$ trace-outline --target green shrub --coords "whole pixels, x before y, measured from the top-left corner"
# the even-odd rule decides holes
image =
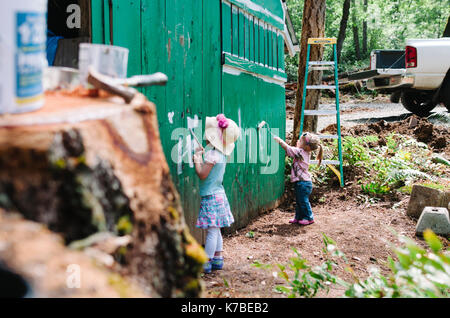
[[[428,246],[431,250],[430,252],[420,247],[410,239],[405,237],[400,238],[404,246],[402,247],[395,247],[394,251],[398,259],[396,262],[389,257],[389,262],[392,273],[389,277],[384,277],[377,269],[373,269],[366,280],[354,283],[346,290],[345,294],[347,297],[362,298],[380,298],[384,297],[393,298],[404,298],[408,297],[419,298],[448,298],[450,294],[450,250],[443,251],[443,246],[439,239],[430,229],[423,234]]]
[[[286,265],[277,264],[278,270],[277,275],[286,281],[286,285],[275,286],[275,291],[283,293],[290,298],[303,297],[315,297],[320,290],[328,292],[331,285],[338,284],[346,288],[345,297],[358,298],[402,298],[411,297],[434,298],[450,297],[450,249],[444,250],[443,246],[438,237],[430,230],[424,231],[424,237],[430,251],[420,247],[411,239],[401,236],[399,238],[403,245],[399,247],[392,247],[398,260],[388,258],[388,262],[391,272],[390,276],[383,276],[377,267],[369,268],[370,276],[363,281],[354,276],[355,282],[349,283],[332,274],[331,270],[337,265],[337,259],[341,259],[348,264],[347,258],[337,247],[334,241],[323,234],[325,261],[319,266],[311,267],[298,251],[294,249],[296,256],[290,259],[290,264]],[[265,269],[271,269],[272,265],[262,264],[256,261],[252,266]],[[293,275],[289,276],[287,268],[292,269]],[[346,269],[353,273],[351,269]]]

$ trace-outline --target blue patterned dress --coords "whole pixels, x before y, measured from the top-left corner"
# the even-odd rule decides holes
[[[214,149],[205,152],[205,162],[214,164],[214,166],[206,179],[200,181],[200,194],[201,198],[200,209],[196,225],[198,228],[205,229],[212,227],[222,228],[231,226],[234,220],[226,194],[223,185],[223,178],[225,171],[227,158],[224,154]]]

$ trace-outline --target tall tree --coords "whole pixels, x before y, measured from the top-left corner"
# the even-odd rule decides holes
[[[348,23],[348,19],[350,14],[350,8],[351,4],[350,0],[344,0],[343,7],[343,13],[341,21],[340,26],[337,42],[337,57],[339,62],[342,50],[343,45],[346,37],[346,32]]]
[[[368,30],[367,15],[365,15],[364,18],[363,22],[362,41],[362,52],[364,56],[366,56],[368,48]],[[367,14],[368,6],[368,0],[364,0],[364,10],[365,14]]]
[[[291,144],[295,145],[298,139],[300,131],[300,122],[305,75],[307,52],[307,43],[309,38],[315,38],[324,37],[325,31],[326,0],[305,0],[304,7],[301,40],[301,50],[299,55],[298,78],[294,124],[294,132]],[[320,91],[316,90],[312,90],[307,92],[306,101],[306,105],[305,109],[318,109],[320,95]],[[317,128],[317,116],[305,116],[304,127],[304,131],[316,132]],[[313,45],[311,48],[311,61],[322,60],[324,48],[320,45]],[[310,83],[320,83],[322,79],[322,71],[314,71],[310,73],[309,79]]]
[[[445,29],[443,35],[443,37],[450,37],[450,16],[449,16]]]
[[[353,35],[355,51],[355,56],[357,60],[361,60],[360,40],[359,37],[359,30],[357,21],[356,10],[356,5],[355,0],[352,0],[352,8],[353,6],[352,15],[352,23]]]

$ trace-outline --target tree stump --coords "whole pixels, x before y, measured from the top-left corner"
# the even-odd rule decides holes
[[[164,297],[195,297],[200,295],[202,289],[199,278],[202,263],[207,259],[203,249],[190,235],[185,223],[178,195],[172,182],[160,139],[155,106],[142,95],[137,96],[130,105],[126,105],[117,98],[91,98],[76,96],[60,92],[46,94],[46,106],[34,113],[0,116],[0,207],[20,212],[25,218],[47,225],[49,229],[62,235],[67,244],[87,237],[100,231],[109,231],[119,235],[128,234],[132,235],[132,243],[126,250],[122,249],[120,255],[116,255],[126,272],[155,294]]]

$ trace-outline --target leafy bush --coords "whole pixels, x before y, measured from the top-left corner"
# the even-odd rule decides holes
[[[282,278],[287,282],[287,286],[281,285],[275,287],[275,290],[284,294],[291,298],[302,297],[313,298],[321,290],[329,291],[329,286],[332,284],[341,283],[341,284],[345,283],[329,272],[337,265],[335,261],[329,258],[320,266],[311,267],[307,262],[295,248],[292,249],[296,255],[296,257],[290,259],[291,263],[287,266],[279,264],[277,266],[279,271],[278,276]],[[325,246],[323,250],[324,254],[328,256],[333,255],[331,256],[345,257],[342,253],[335,248],[335,242],[324,234],[323,235],[323,239]],[[252,265],[259,268],[271,269],[273,266],[256,262]],[[290,278],[286,271],[289,267],[294,273],[293,278]]]
[[[329,291],[330,285],[338,284],[346,288],[345,297],[358,298],[401,298],[412,297],[435,298],[450,297],[450,249],[444,250],[439,238],[430,230],[424,231],[424,237],[430,251],[422,248],[409,238],[398,236],[403,246],[393,248],[398,260],[388,259],[391,274],[387,277],[382,275],[377,267],[369,268],[370,276],[363,281],[354,276],[357,282],[348,283],[330,272],[337,264],[337,259],[342,259],[348,264],[346,256],[338,249],[334,241],[323,234],[325,248],[323,249],[326,259],[322,265],[313,267],[307,264],[307,260],[301,257],[300,253],[294,249],[296,257],[291,258],[289,266],[277,264],[279,271],[277,275],[285,280],[288,285],[275,286],[275,290],[282,293],[291,298],[300,297],[315,297],[320,290]],[[271,265],[256,262],[252,265],[258,268],[271,269]],[[286,270],[288,267],[294,272],[291,278]],[[348,272],[352,270],[347,268]]]
[[[384,277],[376,268],[372,269],[369,278],[363,281],[353,284],[346,290],[345,294],[347,297],[362,298],[380,298],[384,297],[393,298],[417,297],[426,298],[446,298],[450,297],[450,250],[443,251],[443,246],[439,239],[430,229],[423,234],[428,246],[431,250],[430,252],[418,246],[415,242],[408,238],[404,237],[399,238],[405,246],[393,248],[398,259],[395,263],[390,257],[389,262],[392,273],[389,277]]]
[[[365,174],[360,181],[362,183],[361,188],[364,193],[377,197],[389,193],[406,185],[409,185],[419,180],[436,181],[436,177],[442,176],[442,170],[445,165],[441,162],[433,161],[432,151],[425,145],[405,136],[394,133],[386,136],[386,146],[381,146],[377,145],[379,139],[378,136],[370,136],[356,137],[348,136],[344,137],[342,142],[343,152],[344,166],[353,167],[361,167],[365,169]],[[333,159],[338,160],[337,141],[332,142],[333,152]]]

